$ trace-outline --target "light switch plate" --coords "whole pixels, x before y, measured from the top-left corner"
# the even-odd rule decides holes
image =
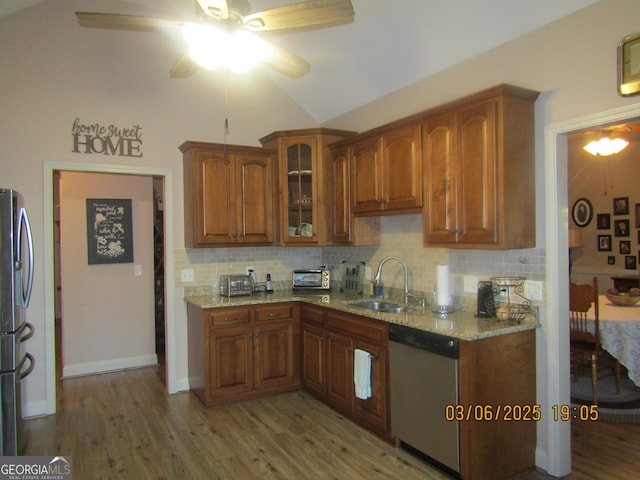
[[[134,275],[137,276],[141,276],[142,274],[142,265],[136,264],[134,267]]]
[[[537,281],[527,280],[525,283],[524,296],[528,299],[534,301],[543,301],[543,284],[541,281]]]
[[[464,278],[464,292],[467,293],[476,293],[477,291],[478,277],[476,276],[465,275]]]
[[[181,281],[184,282],[193,282],[194,280],[194,270],[192,269],[182,269],[181,272]]]

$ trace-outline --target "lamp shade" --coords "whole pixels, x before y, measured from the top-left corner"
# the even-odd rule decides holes
[[[582,235],[582,230],[577,228],[569,228],[568,231],[569,235],[568,236],[568,240],[569,248],[584,247],[584,243]]]

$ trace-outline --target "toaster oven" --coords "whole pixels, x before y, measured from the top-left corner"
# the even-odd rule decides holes
[[[325,291],[330,290],[330,285],[331,281],[330,276],[330,271],[326,269],[305,269],[303,270],[294,270],[292,274],[292,284],[293,290],[320,290]]]

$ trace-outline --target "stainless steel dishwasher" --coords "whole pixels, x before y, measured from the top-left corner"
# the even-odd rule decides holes
[[[400,325],[391,324],[389,328],[391,431],[400,446],[427,456],[431,460],[455,472],[460,473],[458,421],[446,421],[445,409],[447,404],[454,405],[458,402],[458,371],[459,343],[457,339]]]

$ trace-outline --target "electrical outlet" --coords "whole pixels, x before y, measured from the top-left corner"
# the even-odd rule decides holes
[[[138,264],[137,263],[134,267],[134,275],[137,276],[141,276],[142,274],[142,265]]]
[[[192,269],[182,269],[181,272],[181,281],[184,282],[193,282],[194,280],[194,270]]]
[[[367,266],[365,266],[365,270],[364,279],[369,281],[372,280],[372,271],[371,267]]]
[[[253,266],[247,266],[245,270],[245,273],[248,275],[250,275],[254,273],[255,271]]]
[[[528,299],[534,301],[543,301],[543,284],[541,281],[537,281],[527,280],[525,283],[524,296]]]
[[[478,278],[477,276],[465,275],[464,278],[464,292],[467,293],[476,293],[477,291]]]

